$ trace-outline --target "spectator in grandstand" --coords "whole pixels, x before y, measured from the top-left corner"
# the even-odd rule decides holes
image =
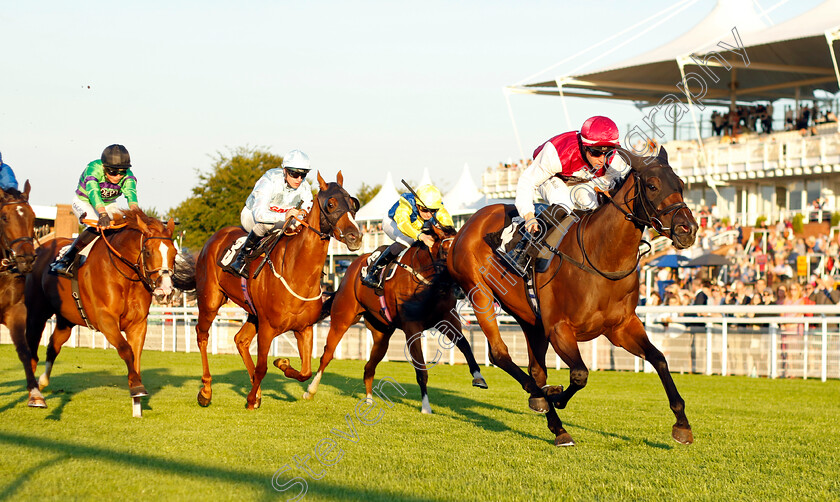
[[[813,292],[809,295],[809,299],[818,305],[830,305],[840,303],[840,290],[835,288],[835,279],[830,275],[824,275],[816,279],[816,286]]]

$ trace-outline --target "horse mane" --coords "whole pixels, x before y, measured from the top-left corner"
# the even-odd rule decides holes
[[[136,230],[140,230],[137,220],[138,215],[140,220],[152,230],[163,233],[166,227],[160,219],[151,217],[145,214],[141,209],[137,208],[138,209],[123,209],[122,212],[123,221],[127,227]]]
[[[0,190],[0,194],[3,194],[0,197],[0,201],[7,202],[17,200],[22,200],[24,197],[24,193],[16,189],[10,188],[6,190]]]

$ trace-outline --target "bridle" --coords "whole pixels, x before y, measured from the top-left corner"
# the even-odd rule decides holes
[[[132,282],[142,282],[151,293],[156,289],[155,283],[161,278],[165,276],[172,276],[173,270],[164,264],[161,268],[151,269],[146,268],[145,252],[147,243],[156,240],[166,240],[173,242],[173,237],[157,236],[147,237],[141,230],[129,227],[128,230],[134,230],[141,234],[141,244],[137,260],[133,263],[127,259],[115,249],[106,236],[104,228],[96,227],[99,231],[109,251],[109,257],[113,265],[115,257],[132,270],[139,278],[133,279],[121,271],[119,267],[114,266],[123,277]]]
[[[0,245],[2,245],[3,256],[0,260],[0,269],[11,268],[16,266],[16,260],[18,255],[15,249],[16,244],[29,242],[34,246],[37,241],[33,231],[33,236],[24,236],[9,240],[4,223],[1,223],[3,228],[0,232]],[[29,205],[27,201],[19,200],[6,201],[0,204],[0,210],[8,206],[18,206]]]
[[[624,206],[633,207],[633,212],[627,211],[607,193],[601,192],[617,209],[623,213],[628,221],[632,221],[641,228],[650,227],[659,233],[673,239],[672,233],[673,229],[673,220],[677,213],[684,209],[690,211],[686,203],[682,201],[669,205],[660,210],[656,210],[656,205],[660,200],[652,201],[644,195],[641,176],[637,171],[632,170],[635,186],[635,193],[631,199],[625,193]],[[671,217],[672,226],[666,228],[662,221],[664,216],[674,213]]]

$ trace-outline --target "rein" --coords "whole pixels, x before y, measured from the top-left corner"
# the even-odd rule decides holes
[[[110,230],[123,228],[127,225],[123,223],[104,228],[94,225],[99,232],[109,251],[109,259],[114,266],[114,256],[131,269],[139,278],[133,279],[121,271],[119,267],[115,267],[119,274],[131,282],[142,282],[149,291],[154,291],[155,287],[154,281],[152,277],[156,274],[163,275],[173,273],[168,269],[163,267],[152,270],[148,270],[145,265],[144,251],[146,247],[147,242],[153,240],[166,240],[173,241],[172,237],[154,236],[147,238],[143,232],[138,229],[129,227],[129,230],[135,230],[141,234],[141,243],[136,263],[133,263],[124,257],[111,243],[106,236],[105,230]]]

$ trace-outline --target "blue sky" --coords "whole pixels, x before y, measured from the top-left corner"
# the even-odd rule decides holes
[[[425,167],[442,188],[451,187],[466,162],[478,184],[483,168],[519,154],[502,88],[519,81],[674,3],[656,0],[641,2],[597,1],[579,2],[543,1],[389,2],[287,1],[4,2],[0,18],[0,152],[21,181],[31,179],[33,203],[47,205],[69,202],[82,169],[111,142],[127,145],[139,182],[140,203],[164,211],[188,197],[197,180],[196,171],[208,171],[215,153],[241,146],[265,147],[280,155],[293,147],[305,151],[328,180],[341,168],[348,189],[380,182],[390,170],[396,177],[418,180]],[[514,95],[510,100],[526,153],[553,135],[568,130],[559,98]],[[668,42],[703,18],[715,6],[714,0],[699,0],[670,22],[586,69],[593,69],[629,58]],[[574,128],[591,114],[611,115],[622,129],[642,118],[633,105],[571,98],[567,102]],[[786,3],[770,15],[776,24],[818,4],[818,0]],[[586,63],[586,56],[545,74],[550,77]],[[759,2],[765,10],[777,2],[766,0]]]

